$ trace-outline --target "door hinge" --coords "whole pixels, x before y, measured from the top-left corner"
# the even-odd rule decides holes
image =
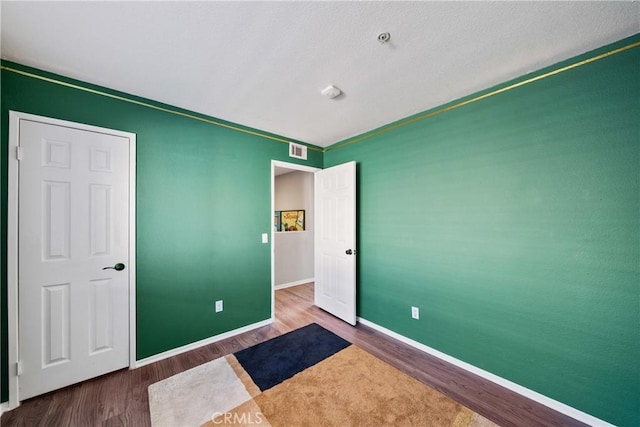
[[[23,371],[23,363],[24,362],[20,361],[16,363],[16,375],[18,376],[22,375]]]
[[[20,161],[23,159],[23,152],[22,147],[18,146],[16,148],[16,158],[19,162]]]

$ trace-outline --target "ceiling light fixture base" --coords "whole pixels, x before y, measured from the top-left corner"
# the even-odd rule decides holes
[[[330,99],[336,98],[338,96],[343,92],[338,88],[332,85],[330,85],[321,91],[322,95]]]

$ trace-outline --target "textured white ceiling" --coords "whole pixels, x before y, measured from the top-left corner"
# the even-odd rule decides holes
[[[625,37],[640,32],[640,4],[636,2],[146,2],[25,2],[1,1],[1,52],[2,58],[162,102],[323,147],[489,87]],[[345,92],[333,101],[323,97],[319,92],[332,83]],[[376,36],[383,31],[391,34],[390,42],[380,45]]]

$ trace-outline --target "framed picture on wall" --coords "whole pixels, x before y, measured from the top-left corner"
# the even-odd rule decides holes
[[[280,221],[281,231],[305,231],[305,210],[284,210],[280,212]]]

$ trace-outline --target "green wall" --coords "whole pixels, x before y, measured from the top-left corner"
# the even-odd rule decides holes
[[[137,358],[143,358],[221,333],[270,318],[271,300],[270,245],[261,244],[261,233],[270,232],[272,219],[270,193],[271,159],[322,166],[322,152],[308,149],[309,162],[289,159],[287,144],[127,102],[48,82],[4,70],[1,75],[2,209],[2,235],[6,233],[8,111],[13,110],[137,133]],[[6,273],[2,273],[2,402],[8,399],[7,364]],[[114,94],[118,93],[3,61],[4,66]],[[133,100],[146,102],[158,107],[184,112],[175,108],[122,94],[118,94]],[[224,299],[224,312],[213,313],[216,299]],[[6,271],[6,257],[2,257],[2,272]],[[7,242],[2,239],[4,254]]]
[[[621,425],[640,425],[640,46],[422,120],[372,133],[358,142],[345,141],[329,148],[324,157],[324,167],[357,160],[359,185],[358,242],[359,265],[358,316],[602,419]],[[638,36],[556,66],[552,70],[640,40]],[[421,320],[411,320],[411,305],[420,307]]]

